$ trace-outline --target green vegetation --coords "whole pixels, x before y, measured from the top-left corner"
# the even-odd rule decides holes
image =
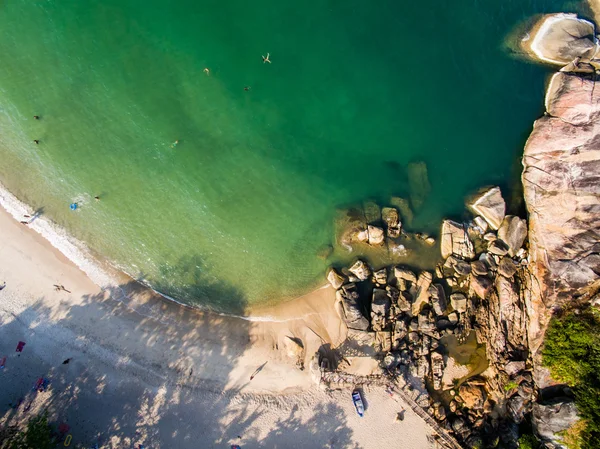
[[[30,419],[25,430],[5,435],[7,437],[0,446],[3,449],[51,449],[56,447],[57,443],[54,437],[52,427],[49,425],[47,413],[46,412],[41,415]]]
[[[595,449],[600,448],[600,316],[597,310],[591,308],[577,313],[569,312],[554,318],[551,322],[547,332],[543,352],[543,363],[549,367],[554,378],[571,386],[575,396],[575,400],[579,413],[583,420],[575,429],[571,429],[564,434],[564,442],[572,449]]]
[[[519,439],[519,449],[538,449],[540,445],[538,441],[535,437],[535,436],[530,433],[526,433],[528,434],[523,434]]]
[[[504,390],[507,392],[513,389],[518,387],[520,385],[516,382],[514,381],[510,381],[504,386]]]

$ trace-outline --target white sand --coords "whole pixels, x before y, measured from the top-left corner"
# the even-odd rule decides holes
[[[25,420],[34,410],[48,407],[53,419],[70,424],[74,444],[95,443],[98,437],[102,448],[130,448],[133,443],[144,443],[148,449],[195,448],[228,448],[232,442],[246,448],[428,448],[429,427],[408,409],[403,423],[394,422],[395,413],[404,407],[379,390],[365,391],[368,406],[366,416],[360,419],[353,410],[348,391],[325,393],[314,386],[307,371],[300,371],[286,354],[284,342],[288,335],[302,339],[306,348],[305,362],[322,343],[336,345],[345,337],[345,329],[335,312],[333,291],[326,288],[276,308],[254,311],[254,317],[272,317],[272,321],[250,321],[195,311],[169,302],[123,277],[111,287],[103,276],[104,291],[41,236],[0,209],[0,281],[8,285],[0,293],[0,356],[8,356],[5,369],[0,371],[0,426]],[[50,392],[36,394],[30,391],[38,376],[51,379]],[[19,340],[27,342],[20,358],[14,350]],[[54,291],[53,284],[64,285],[71,293]],[[263,368],[251,382],[249,375],[266,362]],[[21,397],[24,401],[17,409],[8,407]]]

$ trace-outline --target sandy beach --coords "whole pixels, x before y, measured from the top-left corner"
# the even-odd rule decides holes
[[[74,443],[86,448],[98,442],[101,448],[130,448],[135,444],[143,444],[148,448],[228,448],[230,444],[240,444],[243,448],[276,447],[378,448],[383,447],[428,448],[430,428],[406,406],[376,388],[366,389],[367,413],[362,419],[356,415],[347,390],[323,391],[313,382],[308,369],[300,370],[286,352],[286,340],[289,336],[303,340],[305,364],[322,344],[336,346],[345,337],[345,328],[335,311],[333,290],[325,288],[277,307],[254,311],[247,320],[193,310],[168,301],[124,276],[112,286],[97,287],[80,269],[32,229],[0,210],[0,282],[7,282],[0,294],[0,356],[7,356],[0,393],[1,426],[25,420],[37,410],[48,409],[54,421],[69,424]],[[50,391],[38,394],[30,390],[39,376],[50,379]],[[407,409],[403,422],[394,421],[397,411]],[[26,343],[21,355],[14,351],[19,340]],[[67,291],[56,291],[54,285],[63,285]],[[250,376],[261,367],[251,381]]]

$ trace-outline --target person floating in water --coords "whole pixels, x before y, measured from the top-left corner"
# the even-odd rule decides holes
[[[41,118],[39,117],[41,116],[35,115],[32,117],[36,120],[39,120]]]
[[[245,86],[244,89],[244,91],[248,91],[252,88],[249,86]]]
[[[37,145],[38,144],[39,144],[40,141],[36,139],[32,141]]]
[[[171,143],[171,148],[175,148],[179,143],[179,140],[176,140],[172,145]]]
[[[100,201],[100,196],[96,196],[93,198],[97,201]]]
[[[209,68],[204,68],[203,70],[204,74],[205,72],[207,76],[210,76],[210,72]]]
[[[271,63],[271,62],[269,58],[270,58],[270,53],[267,53],[266,57],[263,55],[262,57],[263,63]]]

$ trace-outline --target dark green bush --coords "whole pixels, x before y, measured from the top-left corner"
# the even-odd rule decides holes
[[[600,449],[600,320],[597,312],[591,308],[576,314],[572,312],[553,318],[546,334],[543,352],[543,363],[550,368],[553,377],[560,382],[564,382],[572,387],[579,413],[586,423],[580,434],[581,449]]]
[[[4,442],[8,444],[1,447],[6,447],[9,449],[50,449],[55,448],[57,444],[54,438],[52,429],[48,422],[48,418],[46,413],[43,414],[30,419],[25,430],[18,432],[11,436],[9,440]]]

